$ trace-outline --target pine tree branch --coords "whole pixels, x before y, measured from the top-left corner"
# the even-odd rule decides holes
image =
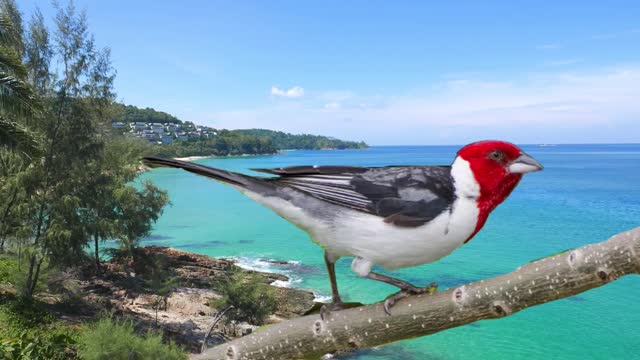
[[[405,339],[428,335],[481,320],[504,317],[529,307],[574,295],[604,285],[625,275],[640,273],[640,227],[617,235],[606,241],[578,248],[526,264],[508,274],[475,282],[429,295],[416,295],[401,300],[393,307],[391,316],[386,315],[381,303],[331,313],[325,321],[321,321],[319,315],[310,315],[270,326],[249,335],[209,349],[203,355],[197,355],[192,359],[316,359],[325,354],[373,347]]]

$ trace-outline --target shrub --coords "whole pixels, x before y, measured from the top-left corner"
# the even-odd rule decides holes
[[[86,360],[152,359],[167,360],[179,359],[182,360],[187,358],[186,354],[184,353],[173,343],[165,344],[162,341],[162,335],[156,332],[150,331],[143,337],[136,335],[132,323],[127,321],[119,321],[109,317],[104,317],[92,325],[81,334],[79,340],[79,358]]]
[[[0,359],[43,359],[58,360],[75,358],[75,347],[77,336],[77,331],[70,327],[56,320],[38,303],[16,298],[5,294],[0,300]]]
[[[0,254],[0,284],[9,286],[15,289],[17,293],[23,293],[26,282],[29,264],[25,254],[20,255],[13,253],[7,253],[3,254]],[[48,280],[52,269],[49,266],[47,262],[43,262],[40,271],[40,280],[36,286],[36,293],[46,289],[46,283]]]
[[[269,285],[262,283],[258,276],[251,274],[248,275],[239,271],[235,271],[228,280],[221,283],[219,289],[223,295],[221,299],[214,300],[212,305],[219,309],[223,309],[229,306],[234,306],[227,314],[227,320],[240,322],[245,321],[251,324],[258,325],[262,325],[266,319],[268,315],[274,312],[277,306],[277,302],[275,292]]]

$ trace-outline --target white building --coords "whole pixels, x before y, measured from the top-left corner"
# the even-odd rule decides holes
[[[147,124],[143,122],[134,122],[129,124],[132,129],[137,130],[143,130],[148,128]]]
[[[166,134],[164,134],[161,138],[162,143],[165,144],[169,144],[174,140],[172,135]]]
[[[165,124],[165,130],[171,133],[174,133],[179,131],[180,129],[179,125],[175,124],[167,123],[169,124]]]

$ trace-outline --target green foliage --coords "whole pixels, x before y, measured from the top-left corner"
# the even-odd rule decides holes
[[[136,254],[134,250],[141,238],[148,235],[151,229],[152,225],[160,216],[164,207],[168,202],[168,193],[156,187],[150,182],[144,182],[141,189],[137,189],[131,186],[127,186],[116,189],[113,193],[116,213],[115,225],[118,229],[116,233],[118,239],[121,243],[121,247],[129,252],[132,257]]]
[[[345,141],[325,136],[313,135],[307,134],[295,135],[278,131],[262,129],[249,129],[245,130],[234,130],[241,134],[271,138],[276,148],[280,150],[289,149],[309,150],[332,149],[357,149],[368,148],[367,144],[363,142]]]
[[[71,359],[75,358],[75,348],[78,336],[77,330],[57,321],[38,303],[14,298],[5,294],[0,300],[0,359]]]
[[[23,254],[8,253],[0,254],[0,285],[4,285],[6,287],[15,289],[18,293],[22,293],[25,289],[28,266],[29,251],[25,251]],[[51,270],[46,262],[42,267],[40,274],[40,281],[35,286],[36,291],[43,291],[47,289],[47,284],[51,276]]]
[[[11,282],[13,275],[17,269],[17,264],[13,258],[5,255],[0,255],[0,284],[6,284]]]
[[[23,284],[24,296],[31,297],[38,287],[41,275],[48,270],[48,263],[60,267],[77,265],[88,261],[86,250],[90,242],[94,243],[96,268],[100,269],[98,252],[100,241],[113,238],[121,239],[129,249],[136,244],[138,238],[145,235],[167,201],[164,193],[149,183],[140,189],[131,184],[137,173],[137,165],[146,148],[128,139],[114,138],[102,131],[113,117],[115,69],[111,65],[109,48],[97,49],[89,30],[86,14],[77,10],[72,2],[54,4],[57,10],[52,31],[48,30],[41,12],[35,12],[25,33],[14,0],[0,0],[0,117],[14,110],[11,104],[24,100],[17,91],[5,87],[14,83],[2,81],[2,70],[21,81],[19,85],[26,88],[40,106],[25,123],[42,138],[38,161],[20,164],[19,160],[0,149],[0,160],[3,166],[9,164],[11,171],[0,170],[0,251],[9,247],[23,264],[20,273],[25,279],[14,284]],[[20,150],[35,146],[29,140],[27,131],[0,120],[0,143]],[[60,64],[54,70],[52,63]]]
[[[167,113],[150,108],[146,108],[142,109],[132,105],[114,104],[116,110],[116,114],[112,121],[117,122],[134,122],[157,123],[170,123],[181,124],[182,122],[174,116]]]
[[[258,276],[237,271],[232,274],[228,280],[220,284],[219,291],[223,294],[222,298],[213,301],[212,305],[221,310],[230,306],[234,307],[227,312],[227,320],[239,322],[245,321],[251,324],[258,325],[262,325],[268,316],[276,310],[277,306],[277,302],[275,291],[271,286],[264,284]]]
[[[177,359],[186,359],[187,357],[174,343],[166,344],[162,344],[162,335],[154,332],[149,332],[143,337],[136,336],[133,326],[130,322],[113,320],[113,318],[106,317],[101,319],[94,324],[87,330],[82,333],[79,340],[79,358],[86,360],[101,360],[154,359],[168,360]]]
[[[40,110],[40,103],[28,83],[27,78],[28,71],[22,60],[22,56],[25,50],[22,36],[23,32],[21,15],[13,0],[0,0],[0,145],[21,151],[28,155],[36,154],[39,144],[36,136],[20,123],[15,120],[24,116],[31,116]]]
[[[270,138],[260,137],[250,135],[246,135],[231,131],[223,131],[222,133],[209,139],[192,139],[175,141],[169,144],[155,146],[153,150],[155,155],[167,157],[206,156],[221,156],[251,154],[275,154],[277,150]]]
[[[205,156],[220,156],[248,154],[252,155],[261,154],[273,154],[280,150],[291,149],[317,150],[322,149],[357,149],[369,147],[363,142],[356,142],[344,141],[316,135],[295,135],[274,131],[261,129],[243,130],[223,130],[217,130],[217,135],[207,139],[203,138],[175,141],[169,144],[158,145],[154,146],[154,154],[159,156],[170,157]]]
[[[0,145],[19,151],[28,156],[32,156],[39,152],[39,142],[37,136],[21,124],[2,117],[0,115]]]

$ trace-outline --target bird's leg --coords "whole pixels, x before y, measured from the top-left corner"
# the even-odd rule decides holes
[[[390,296],[384,301],[384,309],[387,314],[390,315],[390,309],[394,306],[397,301],[410,295],[430,293],[431,294],[437,290],[437,285],[435,282],[425,287],[417,287],[405,281],[374,272],[370,272],[363,277],[374,280],[383,282],[397,287],[401,289],[401,291]]]
[[[332,296],[332,300],[331,304],[327,304],[323,305],[320,311],[321,320],[325,319],[329,312],[343,309],[343,303],[339,294],[336,277],[335,269],[335,265],[336,259],[332,258],[325,250],[324,256],[325,262],[329,276],[330,281],[331,285]]]

